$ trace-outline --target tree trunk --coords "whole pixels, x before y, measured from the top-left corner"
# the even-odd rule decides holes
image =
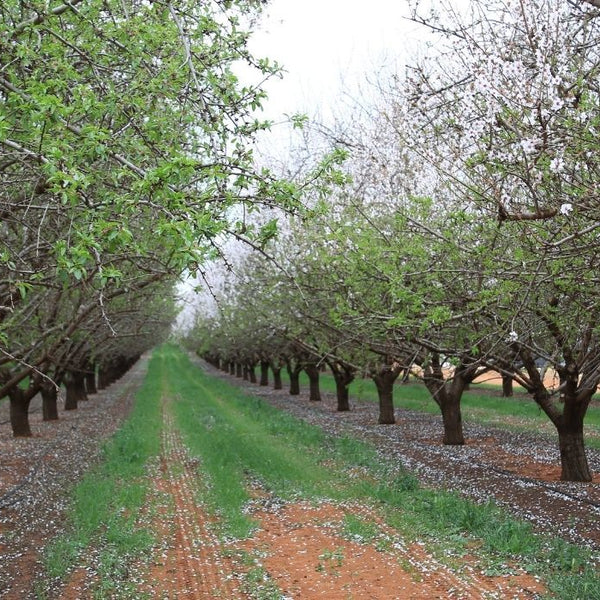
[[[290,385],[289,394],[292,395],[300,395],[300,383],[299,381],[300,377],[301,369],[295,368],[291,368],[293,369],[288,369],[288,373],[290,381]]]
[[[512,376],[503,373],[502,378],[502,397],[513,397],[513,380]]]
[[[445,377],[439,355],[434,352],[431,356],[431,361],[424,373],[424,382],[432,397],[441,409],[443,425],[443,445],[464,445],[464,440],[461,410],[460,406],[462,395],[474,375],[473,369],[462,362],[455,370],[452,378],[448,381]]]
[[[248,381],[249,379],[249,368],[247,364],[244,364],[242,367],[242,377],[244,381]]]
[[[320,392],[319,379],[320,373],[319,369],[315,363],[308,363],[304,365],[304,369],[309,379],[309,401],[321,401],[321,396]]]
[[[562,427],[558,430],[561,461],[561,480],[565,481],[584,482],[590,482],[592,479],[592,474],[589,467],[585,451],[584,442],[583,427],[578,431],[567,430],[561,431]]]
[[[79,401],[86,401],[87,397],[85,391],[85,383],[84,374],[77,372],[71,372],[65,380],[66,394],[64,408],[66,410],[73,410],[77,409]]]
[[[349,398],[349,389],[348,385],[344,383],[340,383],[336,380],[337,411],[340,412],[350,411]]]
[[[21,389],[17,389],[14,393],[12,391],[9,395],[10,407],[10,419],[13,435],[15,437],[31,437],[32,433],[30,428],[28,411],[31,399]]]
[[[559,370],[560,381],[564,386],[564,406],[562,414],[558,407],[554,404],[535,363],[534,357],[528,349],[520,347],[518,349],[531,382],[531,386],[528,390],[538,405],[550,419],[556,428],[559,438],[559,447],[561,459],[561,480],[567,481],[588,482],[592,480],[592,476],[585,453],[583,429],[585,415],[593,394],[599,384],[597,378],[581,384],[579,371],[576,362],[568,362],[563,369]]]
[[[98,375],[98,389],[104,389],[116,381],[127,371],[128,363],[121,355],[112,359],[107,364],[100,365]]]
[[[41,386],[43,420],[46,421],[58,420],[58,410],[57,405],[58,391],[54,384],[47,382]]]
[[[241,378],[243,377],[243,368],[241,363],[237,362],[235,363],[236,377]]]
[[[87,394],[96,394],[98,390],[96,384],[96,375],[94,365],[90,365],[91,370],[86,373],[85,378],[85,386]]]
[[[273,389],[277,390],[281,390],[283,386],[282,385],[281,371],[281,367],[271,367],[273,373],[273,377],[274,381]]]
[[[379,402],[379,413],[378,424],[395,424],[395,419],[393,397],[393,388],[397,375],[393,374],[391,370],[385,370],[373,375],[372,378],[375,383],[377,389]]]
[[[101,364],[98,369],[98,374],[97,389],[100,390],[105,389],[110,384],[108,370],[108,365]]]
[[[256,365],[252,364],[248,366],[248,371],[249,379],[251,383],[257,383],[256,370],[255,371]]]
[[[584,438],[584,419],[592,394],[591,392],[583,397],[578,397],[577,393],[567,394],[565,398],[565,404],[562,417],[555,425],[559,436],[559,447],[561,459],[561,481],[588,482],[592,480],[592,474],[589,467],[585,451]]]
[[[230,361],[229,364],[229,374],[231,375],[235,375],[235,363],[232,361]]]
[[[333,374],[336,385],[337,407],[338,412],[350,411],[349,398],[349,386],[354,379],[354,372],[338,365],[330,364],[330,367]]]
[[[260,361],[260,379],[259,386],[269,386],[269,361]]]
[[[464,445],[464,439],[462,423],[462,418],[460,406],[460,396],[450,393],[446,394],[441,406],[442,417],[444,430],[443,441],[443,445]]]
[[[287,372],[290,379],[290,396],[297,396],[300,392],[300,373],[302,372],[302,368],[299,364],[293,365],[291,360],[286,360],[285,367]]]

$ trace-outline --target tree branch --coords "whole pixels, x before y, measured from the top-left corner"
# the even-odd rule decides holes
[[[39,24],[51,17],[59,15],[72,8],[84,0],[71,0],[71,1],[54,8],[48,13],[38,13],[36,16],[26,20],[17,25],[13,30],[11,37],[13,39],[22,33],[27,27]]]

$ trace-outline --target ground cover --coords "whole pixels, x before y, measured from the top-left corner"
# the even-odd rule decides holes
[[[525,392],[517,391],[514,397],[506,398],[501,397],[501,387],[492,383],[472,384],[470,391],[465,391],[461,404],[463,419],[470,422],[523,431],[535,430],[556,438],[556,430],[547,417]],[[403,409],[419,411],[436,415],[441,411],[431,397],[430,393],[421,382],[412,381],[406,384],[399,383],[395,386],[394,395],[396,406]],[[586,445],[592,448],[600,449],[600,403],[597,399],[591,405],[586,413],[585,422]],[[350,384],[350,396],[355,399],[377,402],[377,391],[372,380],[359,378]],[[322,373],[320,380],[322,390],[329,393],[335,393],[335,381],[329,373]],[[302,373],[301,382],[302,387],[308,387],[308,378]],[[284,383],[289,384],[288,375],[283,375]]]
[[[104,461],[94,469],[96,484],[85,478],[75,491],[68,524],[46,551],[46,570],[62,564],[64,585],[46,589],[32,587],[18,598],[400,598],[538,598],[551,591],[559,598],[594,598],[599,593],[597,576],[592,563],[592,552],[559,539],[535,536],[531,524],[515,519],[488,502],[478,506],[456,494],[424,487],[391,455],[386,456],[373,440],[329,427],[329,417],[337,417],[330,402],[309,403],[304,396],[292,400],[286,395],[243,383],[204,372],[173,346],[157,351],[132,418],[106,448]],[[77,500],[107,497],[91,485],[105,486],[105,474],[114,474],[109,502],[98,501],[108,512],[92,516],[96,523],[82,526],[91,533],[84,541],[79,536]],[[298,418],[281,409],[283,405],[309,411],[314,418]],[[76,540],[77,552],[63,552],[69,539]],[[148,443],[138,449],[138,435]],[[312,410],[316,403],[326,412]]]
[[[0,428],[0,598],[10,600],[51,597],[60,599],[60,579],[51,577],[44,559],[44,550],[61,532],[65,532],[65,520],[71,501],[69,490],[97,465],[102,455],[102,446],[122,423],[134,403],[134,394],[144,380],[146,363],[144,358],[121,380],[82,403],[76,411],[61,412],[59,421],[42,422],[40,398],[34,398],[31,419],[33,438],[13,438],[8,423]],[[8,405],[0,408],[0,421],[7,421]],[[79,598],[85,598],[86,594],[79,594]]]

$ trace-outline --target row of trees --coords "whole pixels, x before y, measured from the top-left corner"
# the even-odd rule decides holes
[[[10,397],[13,434],[29,436],[28,407],[32,396],[41,391],[48,400],[45,417],[56,416],[56,393],[61,382],[67,386],[67,406],[72,408],[84,375],[98,373],[105,383],[107,369],[124,365],[168,336],[176,311],[176,286],[181,273],[198,273],[206,259],[217,255],[226,236],[244,238],[257,247],[274,234],[274,223],[253,229],[246,226],[246,216],[266,205],[294,211],[299,205],[295,186],[254,165],[251,147],[255,134],[269,126],[255,117],[265,97],[260,84],[280,71],[278,65],[252,56],[246,48],[249,31],[263,4],[260,0],[162,1],[131,0],[63,1],[7,0],[0,7],[0,397]]]
[[[493,369],[524,387],[557,429],[564,480],[591,481],[584,448],[583,419],[600,381],[600,305],[597,300],[600,217],[597,135],[600,122],[598,10],[593,3],[558,0],[474,2],[462,14],[450,6],[423,16],[416,7],[413,18],[442,36],[431,54],[400,76],[380,84],[379,100],[324,135],[336,152],[348,155],[345,172],[339,173],[327,202],[315,197],[313,220],[288,220],[285,238],[269,248],[276,262],[268,264],[253,254],[242,259],[219,291],[220,312],[200,314],[192,339],[209,357],[251,365],[261,361],[277,365],[329,363],[338,383],[340,399],[355,374],[372,376],[380,395],[380,423],[393,423],[393,382],[408,368],[419,374],[442,412],[445,444],[464,444],[459,401],[466,386],[483,372]],[[551,366],[558,379],[549,385],[539,370]]]

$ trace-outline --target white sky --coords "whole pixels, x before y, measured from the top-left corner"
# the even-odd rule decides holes
[[[390,70],[394,65],[403,65],[415,44],[417,27],[405,19],[408,13],[408,0],[271,0],[260,25],[251,39],[250,48],[255,55],[277,60],[287,71],[284,79],[270,82],[267,86],[269,97],[263,116],[278,122],[283,114],[306,113],[311,116],[317,114],[326,119],[338,110],[342,89],[354,91],[369,77],[373,80],[384,65]]]

